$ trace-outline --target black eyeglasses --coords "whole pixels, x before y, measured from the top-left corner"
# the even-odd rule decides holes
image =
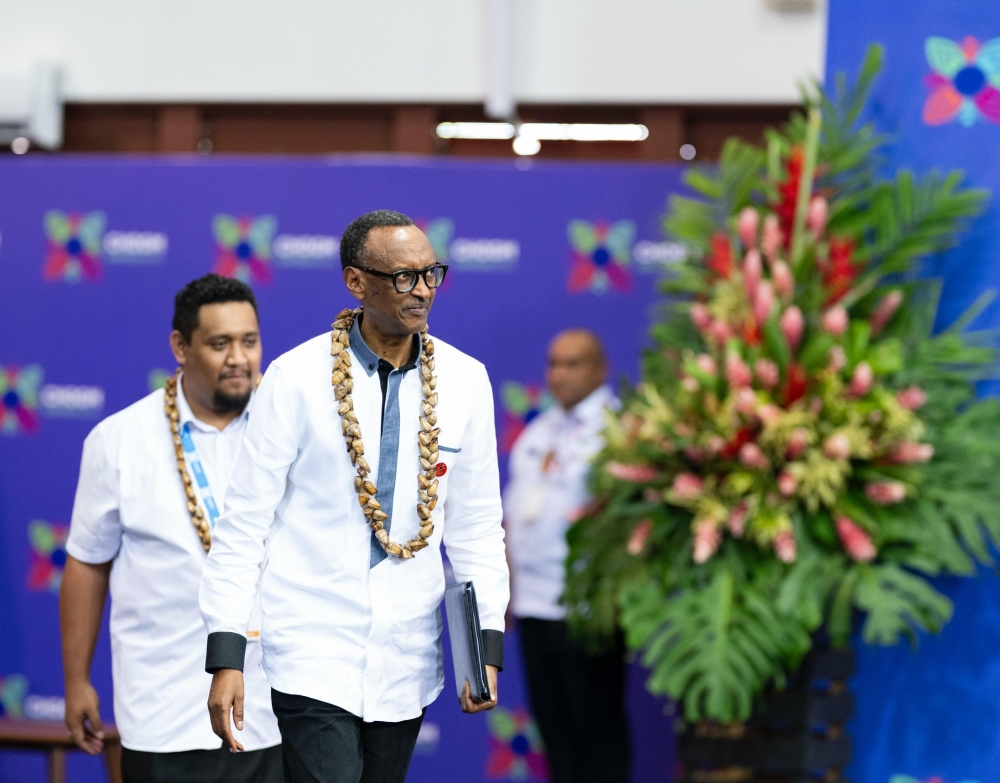
[[[418,270],[402,270],[390,273],[374,270],[370,268],[356,265],[351,265],[356,269],[379,277],[392,279],[395,290],[399,293],[407,293],[413,290],[421,276],[429,290],[439,287],[443,283],[449,266],[440,264],[435,264],[429,267]]]

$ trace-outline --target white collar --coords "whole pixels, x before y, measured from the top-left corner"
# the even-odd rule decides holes
[[[580,420],[590,420],[597,417],[603,416],[603,412],[611,403],[614,397],[610,387],[605,384],[599,387],[570,409],[560,409],[564,417]]]

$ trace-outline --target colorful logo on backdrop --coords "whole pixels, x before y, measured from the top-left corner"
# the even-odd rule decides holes
[[[505,414],[505,421],[500,440],[500,450],[504,453],[509,453],[526,426],[541,413],[553,406],[554,401],[549,392],[542,386],[522,383],[515,381],[507,381],[502,384],[500,393],[502,406]]]
[[[13,435],[19,432],[33,432],[37,430],[39,419],[38,409],[39,405],[39,391],[43,377],[42,368],[37,365],[31,365],[21,368],[10,366],[0,366],[0,432],[6,435]]]
[[[42,274],[46,280],[61,280],[76,282],[82,279],[96,279],[101,276],[102,264],[127,265],[144,265],[160,263],[165,257],[168,249],[168,236],[163,232],[107,230],[105,214],[96,211],[84,214],[68,213],[53,210],[45,214],[44,222],[48,243],[48,253]]]
[[[30,566],[27,579],[28,589],[35,591],[58,591],[67,557],[66,544],[68,529],[67,525],[54,524],[41,520],[33,520],[28,527],[28,536],[32,549]]]
[[[925,79],[930,92],[923,109],[923,121],[929,125],[941,125],[956,120],[966,128],[983,119],[1000,124],[1000,38],[994,38],[984,43],[970,36],[960,42],[941,37],[929,37],[925,44],[926,57],[932,72]]]
[[[493,779],[548,781],[549,771],[537,725],[526,710],[510,710],[499,706],[488,713],[487,718],[490,735],[490,750],[486,765],[486,775]]]
[[[68,282],[77,282],[82,279],[98,279],[101,274],[100,254],[105,225],[105,216],[102,212],[76,213],[66,213],[52,210],[45,214],[44,225],[48,241],[48,254],[44,263],[43,275],[46,280],[64,280]]]
[[[630,287],[630,277],[627,269],[631,261],[631,252],[636,230],[635,223],[629,220],[623,220],[611,223],[574,220],[569,223],[567,231],[572,251],[570,272],[567,284],[568,290],[573,293],[588,291],[599,294],[610,290],[627,291]]]
[[[437,262],[443,264],[449,262],[449,251],[454,231],[454,222],[448,218],[439,218],[431,220],[416,220],[415,224],[428,237],[434,251]]]
[[[440,263],[452,264],[453,270],[480,272],[500,272],[509,271],[515,268],[520,257],[520,243],[515,239],[454,237],[456,229],[454,221],[448,218],[439,218],[431,220],[416,220],[415,224],[426,234],[433,247],[436,259]]]
[[[24,701],[28,693],[29,687],[27,678],[19,674],[11,674],[0,677],[0,717],[15,718],[23,717],[23,712]]]
[[[213,219],[213,231],[217,247],[217,254],[214,272],[223,276],[237,279],[245,283],[268,283],[272,280],[271,257],[272,242],[277,226],[277,220],[270,214],[254,218],[245,216],[239,218],[220,214]]]

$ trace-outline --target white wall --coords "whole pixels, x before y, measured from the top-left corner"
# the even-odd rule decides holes
[[[486,86],[486,0],[89,0],[0,0],[0,60],[51,59],[64,65],[66,98],[75,101],[270,101],[481,102]],[[787,102],[797,100],[796,83],[806,76],[822,76],[826,27],[825,9],[803,14],[780,14],[768,9],[765,0],[513,0],[513,90],[517,100],[545,102]]]

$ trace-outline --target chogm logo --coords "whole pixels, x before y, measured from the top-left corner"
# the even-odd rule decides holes
[[[7,435],[13,435],[20,431],[33,432],[39,428],[39,411],[47,417],[98,418],[102,412],[105,400],[105,390],[97,386],[42,384],[44,373],[39,365],[30,365],[22,368],[14,366],[0,366],[0,431]]]
[[[500,441],[500,450],[504,453],[509,453],[518,438],[528,424],[537,416],[552,406],[554,402],[549,392],[537,385],[528,385],[515,381],[507,381],[502,384],[500,396],[505,415],[505,422]]]
[[[12,435],[20,431],[33,432],[38,429],[38,393],[43,377],[43,370],[37,365],[30,365],[23,368],[12,366],[0,366],[0,430],[6,435]]]
[[[511,710],[498,706],[487,715],[490,750],[486,765],[486,776],[495,779],[502,778],[506,779],[547,781],[549,777],[548,764],[536,724],[525,709]]]
[[[245,217],[236,218],[229,215],[217,215],[213,222],[213,231],[217,246],[217,255],[214,271],[223,276],[236,278],[245,283],[255,282],[262,283],[270,282],[272,275],[270,264],[272,240],[278,223],[273,216],[267,215],[255,218]]]
[[[568,227],[568,235],[572,250],[571,267],[567,285],[571,292],[591,291],[595,293],[603,293],[612,288],[623,291],[630,289],[630,280],[627,268],[631,260],[631,249],[635,233],[635,224],[627,219],[610,224],[600,222],[592,223],[581,220],[573,220]]]
[[[25,717],[36,720],[62,720],[65,712],[65,702],[63,697],[49,696],[29,695],[29,684],[27,678],[20,674],[11,674],[0,677],[0,718],[20,718]]]
[[[268,283],[272,278],[271,259],[278,267],[293,268],[332,268],[339,256],[339,236],[319,234],[297,235],[284,234],[276,236],[277,219],[270,215],[237,218],[229,215],[217,215],[212,224],[217,246],[215,273],[247,282]]]
[[[600,294],[612,290],[627,291],[630,286],[628,267],[634,261],[639,271],[648,272],[662,271],[685,259],[688,254],[687,246],[678,242],[641,240],[633,245],[636,230],[634,221],[622,220],[612,223],[575,220],[570,222],[567,232],[571,248],[571,267],[567,283],[568,291],[575,293],[587,291]]]
[[[43,271],[44,279],[76,282],[83,278],[96,279],[101,275],[101,258],[108,264],[151,264],[161,262],[167,253],[168,241],[166,234],[160,232],[111,230],[105,233],[106,217],[102,212],[91,212],[84,214],[51,211],[45,214],[44,222],[48,243],[48,252]]]
[[[100,261],[101,245],[105,224],[104,213],[70,214],[51,210],[45,215],[44,224],[49,246],[42,276],[47,280],[61,279],[70,282],[77,282],[82,278],[95,279],[100,277],[101,271]]]
[[[54,524],[41,520],[33,520],[28,527],[28,537],[32,548],[31,561],[26,584],[30,590],[58,592],[67,556],[65,547],[69,528],[63,524]]]
[[[23,717],[24,713],[23,707],[28,691],[28,679],[20,674],[8,674],[0,678],[0,717],[15,718]]]
[[[448,218],[439,218],[429,221],[416,221],[417,226],[426,234],[434,249],[436,260],[440,263],[452,263],[458,268],[468,271],[503,271],[513,268],[520,258],[520,246],[517,240],[489,238],[453,238],[455,227],[454,221]]]
[[[98,418],[103,410],[105,395],[103,388],[96,386],[46,384],[41,389],[39,397],[43,412],[49,417],[88,418]]]

